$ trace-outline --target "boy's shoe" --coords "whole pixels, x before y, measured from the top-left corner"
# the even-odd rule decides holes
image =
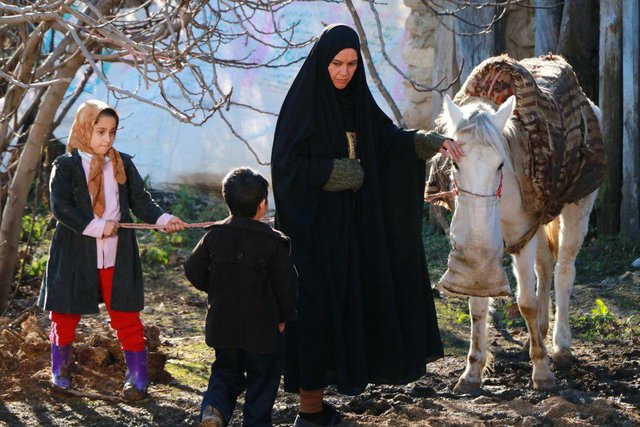
[[[125,383],[123,389],[123,395],[125,399],[134,401],[141,400],[148,397],[147,389],[148,385],[147,360],[147,349],[139,352],[128,351],[124,351],[124,356],[127,367],[125,378]]]
[[[71,388],[71,368],[73,361],[72,347],[71,344],[64,346],[59,346],[52,343],[51,346],[51,360],[52,364],[51,366],[52,372],[51,381],[53,386],[58,389],[67,390]]]
[[[225,427],[224,421],[222,415],[218,409],[213,407],[209,405],[206,405],[203,411],[201,421],[199,425],[201,427]]]

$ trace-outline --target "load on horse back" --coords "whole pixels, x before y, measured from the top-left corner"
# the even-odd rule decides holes
[[[517,303],[529,331],[529,353],[533,367],[533,388],[546,389],[555,388],[555,378],[550,368],[544,341],[548,331],[551,281],[555,286],[555,316],[551,357],[558,366],[569,366],[573,359],[570,349],[569,300],[575,277],[575,260],[587,232],[589,217],[598,188],[604,177],[605,156],[600,127],[600,111],[584,94],[570,65],[562,57],[550,55],[518,61],[503,55],[487,59],[475,68],[453,100],[446,95],[444,109],[437,121],[441,131],[464,142],[465,155],[458,163],[441,158],[433,164],[445,162],[447,167],[432,169],[432,183],[439,172],[448,175],[448,188],[442,188],[438,195],[455,197],[455,209],[450,228],[451,251],[448,260],[448,268],[438,285],[446,293],[468,297],[472,321],[471,340],[466,367],[455,388],[457,392],[471,392],[479,389],[487,358],[486,320],[490,297],[510,295],[510,287],[501,262],[505,251],[512,255],[514,273],[517,280]]]

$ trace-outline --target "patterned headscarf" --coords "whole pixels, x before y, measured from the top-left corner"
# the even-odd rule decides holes
[[[91,100],[85,102],[79,106],[74,119],[68,139],[67,151],[78,149],[92,155],[90,166],[88,181],[88,187],[92,200],[93,211],[98,217],[102,217],[105,209],[105,200],[103,176],[103,168],[105,160],[103,156],[96,154],[90,146],[93,129],[100,113],[106,110],[116,111],[105,103],[97,100]],[[112,160],[114,176],[119,185],[126,183],[126,176],[122,159],[118,151],[113,147],[105,154]]]

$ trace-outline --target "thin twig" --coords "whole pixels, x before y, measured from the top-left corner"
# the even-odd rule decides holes
[[[391,109],[397,123],[403,127],[407,127],[400,111],[395,102],[384,85],[373,63],[367,40],[366,34],[359,16],[353,4],[352,0],[345,0],[346,5],[353,19],[358,33],[360,37],[360,47],[368,69],[371,76],[376,86]]]
[[[386,51],[380,18],[377,10],[375,7],[375,1],[369,0],[370,7],[375,19],[378,32],[378,36],[381,47],[381,52],[386,61],[396,72],[402,76],[405,81],[408,81],[417,92],[423,92],[436,91],[441,94],[445,92],[455,84],[462,72],[462,66],[459,68],[457,76],[445,86],[441,87],[447,76],[443,76],[436,84],[431,86],[420,83],[411,78],[398,67],[389,57]]]
[[[77,397],[86,398],[97,400],[102,400],[114,402],[124,402],[124,399],[113,395],[108,395],[75,389],[59,389],[62,393]]]
[[[45,87],[56,84],[64,83],[68,83],[73,80],[69,78],[61,78],[43,82],[31,83],[24,83],[19,81],[15,79],[11,76],[0,70],[0,77],[2,77],[13,84],[25,89]]]

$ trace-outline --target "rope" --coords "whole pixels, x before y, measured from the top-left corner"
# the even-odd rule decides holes
[[[119,226],[120,228],[143,229],[164,229],[167,225],[163,225],[140,223],[120,223]],[[186,228],[193,228],[206,227],[214,224],[214,221],[210,221],[208,222],[203,222],[188,224],[185,225]]]
[[[163,225],[140,223],[119,223],[119,228],[142,229],[164,229],[167,225]],[[206,227],[212,225],[216,223],[215,221],[210,221],[206,222],[200,222],[188,224],[185,225],[185,228],[201,228]],[[273,226],[274,226],[274,217],[264,217],[259,221]]]
[[[441,192],[429,195],[425,198],[425,202],[431,203],[434,201],[442,199],[447,199],[447,198],[456,196],[456,192],[453,190],[451,191]]]
[[[528,231],[515,243],[510,245],[505,243],[505,252],[508,254],[515,255],[519,253],[529,242],[537,232],[539,228],[545,224],[545,218],[548,208],[544,207],[542,211],[538,214],[534,223]]]
[[[504,249],[506,253],[514,255],[519,253],[533,237],[544,222],[544,217],[548,209],[544,208],[542,212],[537,216],[536,220],[530,229],[519,239],[515,243],[510,245],[505,242]],[[458,196],[459,192],[463,192],[478,197],[495,197],[500,200],[501,196],[501,192],[503,184],[503,175],[501,172],[501,179],[498,187],[496,191],[493,195],[485,195],[473,193],[458,187],[452,178],[451,182],[454,190],[440,192],[430,195],[425,198],[425,202],[432,203],[435,201],[451,197]]]
[[[438,200],[443,199],[454,196],[458,196],[460,192],[466,193],[473,196],[478,197],[484,198],[495,197],[500,200],[501,196],[501,192],[503,184],[503,175],[501,171],[501,177],[499,185],[495,193],[490,195],[479,194],[469,191],[457,186],[455,179],[451,178],[451,185],[453,189],[449,191],[439,192],[428,196],[424,199],[429,203]]]
[[[510,245],[505,242],[504,249],[505,253],[512,255],[517,255],[529,242],[537,232],[539,228],[543,225],[542,216],[540,214],[530,229],[515,243]]]

